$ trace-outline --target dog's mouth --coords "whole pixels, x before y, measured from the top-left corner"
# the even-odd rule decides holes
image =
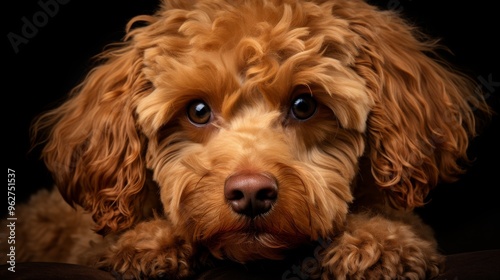
[[[263,259],[280,260],[286,257],[287,253],[291,250],[309,242],[309,238],[301,235],[287,234],[280,234],[270,233],[254,227],[249,227],[243,231],[227,232],[218,234],[204,241],[203,244],[215,257],[222,259],[230,259],[239,262],[245,262]]]
[[[279,260],[284,258],[289,251],[308,243],[311,242],[311,235],[298,231],[293,231],[288,228],[280,228],[280,224],[265,215],[261,215],[251,218],[243,216],[231,225],[225,228],[219,228],[213,232],[208,236],[198,236],[198,241],[212,253],[216,257],[222,259],[229,259],[239,262],[244,262],[263,259],[268,259]]]

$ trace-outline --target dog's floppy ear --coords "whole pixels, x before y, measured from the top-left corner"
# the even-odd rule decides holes
[[[147,175],[143,158],[145,139],[137,130],[134,113],[136,100],[147,94],[151,87],[141,72],[142,64],[142,55],[134,40],[129,40],[103,53],[97,66],[89,73],[82,83],[73,90],[69,99],[60,106],[38,118],[33,127],[36,133],[47,130],[47,142],[42,152],[44,160],[64,198],[69,202],[79,204],[92,213],[97,226],[96,231],[104,234],[111,231],[115,232],[130,227],[142,212],[139,208],[145,201],[144,187]]]
[[[381,12],[365,4],[355,18],[351,20],[351,29],[360,36],[361,50],[356,61],[356,70],[367,82],[367,86],[375,101],[375,105],[369,117],[367,127],[367,156],[371,162],[371,171],[377,185],[388,191],[392,206],[410,208],[422,205],[430,189],[440,181],[451,181],[464,171],[462,164],[468,161],[466,152],[470,137],[475,136],[476,124],[474,113],[488,110],[487,106],[469,79],[453,70],[438,57],[435,51],[438,43],[427,39],[392,11]]]

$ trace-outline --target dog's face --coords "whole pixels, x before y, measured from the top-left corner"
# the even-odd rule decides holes
[[[473,109],[486,109],[477,97],[466,95],[473,91],[468,81],[425,55],[435,46],[431,43],[417,40],[411,28],[391,12],[384,12],[359,1],[242,1],[220,1],[165,3],[156,15],[138,17],[130,23],[146,23],[128,32],[128,42],[106,54],[104,63],[92,72],[67,103],[40,119],[38,127],[53,126],[44,157],[66,199],[76,201],[92,212],[101,232],[125,230],[144,217],[159,190],[163,211],[182,235],[209,248],[214,255],[242,261],[260,258],[279,258],[283,250],[322,237],[326,237],[341,229],[353,198],[353,181],[361,173],[387,192],[387,198],[396,206],[413,207],[421,204],[429,189],[440,179],[449,179],[460,170],[456,159],[465,158],[468,135],[474,132]],[[366,170],[359,170],[358,161],[363,155],[369,163]],[[156,184],[148,184],[149,173]]]
[[[172,27],[172,35],[159,38],[159,42],[144,52],[145,77],[152,82],[154,91],[137,102],[137,120],[148,139],[147,164],[160,188],[162,203],[169,218],[178,226],[189,232],[195,240],[205,244],[216,254],[224,254],[241,261],[257,257],[276,258],[277,248],[290,248],[319,237],[326,237],[343,224],[351,197],[350,184],[357,170],[357,160],[364,150],[363,132],[366,126],[366,119],[373,101],[366,91],[364,80],[348,67],[348,54],[337,50],[336,57],[324,55],[326,44],[333,43],[338,32],[344,32],[326,11],[306,5],[269,7],[257,2],[237,9],[233,6],[225,5],[215,10],[198,9],[186,14],[182,25]],[[332,30],[317,30],[314,26],[331,26]],[[294,15],[299,10],[305,10],[305,16]]]

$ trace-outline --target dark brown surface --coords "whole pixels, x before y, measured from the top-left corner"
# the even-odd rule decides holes
[[[112,280],[116,279],[111,273],[84,266],[70,264],[58,263],[30,262],[32,263],[16,263],[15,272],[8,271],[9,265],[2,265],[0,271],[0,279],[24,280],[31,279],[64,280],[77,280],[81,279],[92,280]]]
[[[8,265],[4,265],[0,266],[0,279],[11,279],[19,280],[32,279],[77,280],[81,279],[92,280],[108,280],[117,279],[113,274],[92,268],[70,264],[54,263],[21,263],[16,265],[14,273],[7,270]],[[447,257],[446,270],[437,280],[496,280],[500,279],[500,250],[487,250],[474,252],[450,255]],[[196,279],[203,280],[237,280],[300,279],[296,274],[284,274],[287,270],[287,266],[267,266],[265,265],[256,267],[239,265],[227,265],[207,271]]]
[[[500,280],[500,250],[487,250],[483,251],[456,254],[448,256],[445,271],[438,279],[441,280],[468,280],[466,279],[475,280]]]

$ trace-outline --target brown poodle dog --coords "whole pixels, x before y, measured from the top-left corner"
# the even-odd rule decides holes
[[[139,16],[129,22],[126,40],[102,54],[100,63],[73,92],[64,104],[40,117],[33,128],[47,136],[43,157],[63,198],[77,208],[76,212],[64,203],[58,192],[38,193],[28,205],[18,211],[25,225],[18,225],[19,260],[44,260],[82,263],[112,270],[126,277],[144,278],[164,276],[177,279],[192,276],[223,259],[240,263],[284,259],[298,249],[322,239],[320,274],[322,279],[422,279],[438,275],[443,261],[431,232],[412,212],[413,208],[423,205],[428,191],[440,181],[450,181],[463,171],[468,143],[476,129],[475,112],[487,112],[488,108],[469,80],[441,61],[436,54],[436,42],[428,39],[391,11],[384,11],[358,0],[274,0],[252,1],[214,0],[164,2],[156,14]]]

